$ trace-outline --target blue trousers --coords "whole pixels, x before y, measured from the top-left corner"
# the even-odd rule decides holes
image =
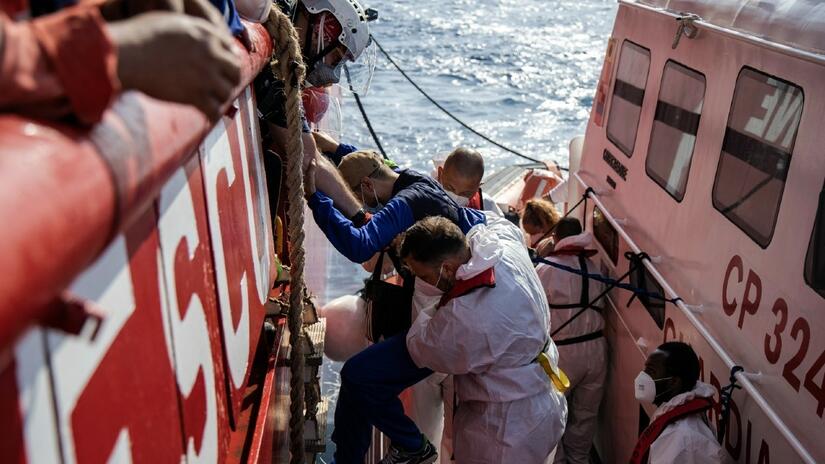
[[[417,367],[409,355],[406,344],[406,332],[384,340],[371,346],[349,359],[344,365],[341,372],[341,385],[335,412],[335,421],[332,439],[336,445],[335,464],[363,464],[366,453],[370,447],[373,426],[386,435],[395,446],[410,450],[417,450],[423,445],[421,432],[412,420],[405,414],[398,394],[432,374],[430,369]]]

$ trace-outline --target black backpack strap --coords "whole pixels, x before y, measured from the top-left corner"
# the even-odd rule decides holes
[[[590,279],[584,276],[588,274],[587,260],[583,252],[578,254],[578,258],[580,266],[581,271],[583,272],[582,281],[580,300],[579,307],[584,307],[588,305],[589,301],[589,283]]]
[[[372,274],[370,280],[375,281],[381,281],[381,275],[382,273],[384,256],[385,252],[381,251],[380,253]]]
[[[566,304],[548,304],[550,309],[579,309],[587,306],[589,302],[589,278],[582,276],[582,284],[579,302]],[[580,268],[583,274],[588,274],[588,267],[585,253],[580,253],[578,256]],[[590,308],[598,312],[602,309],[591,305]]]

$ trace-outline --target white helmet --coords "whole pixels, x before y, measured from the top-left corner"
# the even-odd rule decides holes
[[[347,57],[350,61],[355,61],[367,47],[371,41],[368,23],[378,15],[372,10],[366,10],[355,0],[300,0],[310,14],[318,14],[326,11],[332,14],[343,28],[338,40],[348,50]]]

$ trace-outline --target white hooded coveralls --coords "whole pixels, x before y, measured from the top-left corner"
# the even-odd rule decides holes
[[[547,459],[563,433],[566,414],[566,403],[563,395],[553,388],[550,379],[535,359],[543,349],[556,366],[559,352],[548,338],[548,307],[538,277],[523,245],[520,230],[504,219],[496,220],[488,216],[488,224],[475,226],[467,235],[472,255],[470,261],[460,267],[455,277],[460,280],[468,280],[492,268],[495,274],[495,287],[477,289],[448,301],[439,308],[432,306],[421,311],[407,334],[407,344],[411,357],[417,365],[453,375],[459,403],[455,418],[455,457],[458,464],[503,463],[541,464]],[[415,292],[423,291],[425,286],[418,283]]]
[[[559,356],[559,366],[567,375],[570,381],[570,388],[565,392],[568,403],[568,418],[565,433],[555,455],[554,463],[568,463],[585,464],[589,462],[589,454],[596,429],[599,407],[602,400],[607,367],[606,342],[604,336],[591,340],[558,346]],[[536,268],[550,305],[576,305],[581,304],[583,277],[545,264],[539,264]],[[576,251],[594,249],[592,233],[585,232],[578,235],[565,238],[557,242],[553,254],[544,259],[578,269],[582,268]],[[558,342],[602,330],[604,326],[603,316],[595,310],[587,309],[552,338]],[[550,308],[551,327],[558,328],[580,310],[580,306],[575,308]],[[605,288],[599,281],[589,280],[587,302],[593,301]],[[598,273],[598,266],[592,258],[585,260],[588,273]]]
[[[703,414],[695,414],[682,418],[668,425],[651,445],[649,451],[648,464],[719,464],[727,461],[726,454],[718,443],[709,425],[705,422]],[[715,391],[713,387],[698,380],[691,391],[680,394],[658,407],[650,419],[651,423],[663,414],[695,398],[711,398]]]

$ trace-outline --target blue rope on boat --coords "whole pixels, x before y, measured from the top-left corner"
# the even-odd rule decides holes
[[[603,275],[594,273],[587,273],[575,268],[541,258],[532,258],[535,264],[541,263],[571,273],[576,274],[589,279],[601,282],[608,285],[630,291],[637,295],[674,304],[682,298],[677,298],[669,299],[657,293],[627,284]]]

